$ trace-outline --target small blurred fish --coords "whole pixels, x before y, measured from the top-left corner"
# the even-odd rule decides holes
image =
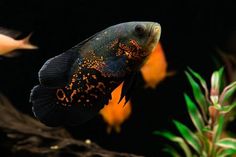
[[[14,33],[15,31],[3,28],[0,28],[0,56],[9,57],[14,57],[16,55],[15,50],[22,49],[37,49],[38,47],[34,45],[33,45],[29,42],[30,38],[32,35],[32,33],[29,34],[29,35],[22,39],[15,39],[19,34],[18,32]]]
[[[146,84],[145,87],[155,88],[157,85],[158,84],[168,76],[171,76],[175,74],[175,72],[167,72],[167,63],[163,49],[160,42],[159,42],[152,52],[144,65],[142,66],[141,71],[143,78]]]
[[[39,72],[39,85],[35,86],[31,91],[30,100],[33,104],[32,110],[37,118],[42,122],[49,126],[74,125],[82,124],[98,114],[103,107],[108,104],[112,91],[124,81],[119,101],[125,98],[125,103],[129,100],[134,86],[135,78],[137,77],[137,73],[158,42],[161,34],[161,26],[155,22],[126,22],[112,26],[111,26],[99,32],[78,44],[65,52],[50,59],[43,65]]]
[[[174,72],[167,72],[167,62],[161,45],[160,42],[159,42],[154,49],[143,66],[142,65],[141,72],[143,77],[146,84],[145,87],[155,88],[161,80],[162,81],[166,77],[174,74]],[[110,133],[113,128],[114,128],[116,132],[120,133],[122,123],[131,115],[132,105],[130,101],[129,100],[125,107],[124,105],[125,101],[124,99],[118,104],[119,97],[121,92],[122,84],[116,88],[112,93],[112,98],[109,102],[109,104],[104,107],[100,112],[100,113],[104,120],[108,125],[107,132]]]
[[[112,129],[114,129],[118,134],[121,130],[121,124],[130,116],[131,112],[131,103],[132,102],[128,101],[125,106],[125,99],[122,99],[118,104],[119,100],[120,94],[122,90],[123,83],[122,82],[112,93],[112,98],[113,99],[109,100],[108,106],[107,104],[101,111],[100,109],[100,113],[104,120],[107,124],[108,125],[107,129],[107,133],[111,133]]]

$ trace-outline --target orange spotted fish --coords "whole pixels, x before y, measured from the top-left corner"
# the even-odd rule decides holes
[[[32,89],[30,97],[30,101],[33,105],[32,109],[35,116],[42,122],[49,126],[76,125],[84,123],[98,114],[101,109],[107,104],[111,98],[111,92],[123,82],[124,82],[120,97],[121,101],[124,97],[126,103],[129,99],[135,82],[136,74],[159,40],[161,31],[161,28],[159,24],[154,22],[126,22],[109,27],[99,32],[63,53],[48,60],[42,67],[39,72],[39,84]]]
[[[10,29],[0,28],[0,56],[11,57],[15,56],[15,55],[14,51],[20,49],[37,49],[38,47],[34,45],[32,45],[29,41],[32,34],[31,32],[29,35],[22,39],[17,40],[12,37],[20,34],[16,32],[14,35],[14,31],[8,30]]]
[[[125,105],[125,99],[122,99],[119,103],[120,92],[121,94],[123,84],[122,82],[112,93],[112,98],[113,99],[109,100],[109,104],[104,107],[104,108],[100,110],[100,114],[101,114],[104,120],[108,125],[107,130],[108,133],[112,133],[111,132],[113,128],[118,134],[121,130],[121,124],[130,116],[131,112],[131,103],[129,100]]]
[[[145,87],[155,88],[157,85],[158,84],[168,76],[171,76],[175,73],[173,72],[167,72],[167,63],[163,49],[160,43],[161,42],[159,42],[152,52],[143,66],[142,65],[141,71],[143,78],[146,84]]]

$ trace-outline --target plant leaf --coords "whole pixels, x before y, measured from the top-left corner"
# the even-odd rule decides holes
[[[224,67],[222,67],[218,70],[219,76],[219,82],[220,80],[219,85],[219,90],[221,90],[223,86],[224,81],[223,78],[224,71]]]
[[[210,144],[208,139],[204,136],[201,138],[202,140],[203,145],[202,143],[203,146],[202,151],[202,157],[208,157],[208,155],[207,155],[210,149]]]
[[[220,96],[220,103],[222,104],[226,101],[230,99],[231,95],[232,96],[236,89],[236,81],[234,82],[233,82],[229,85],[225,87],[221,95]]]
[[[236,139],[230,138],[226,138],[222,139],[216,142],[216,145],[222,147],[223,148],[227,148],[236,150]]]
[[[211,88],[219,92],[219,88],[220,80],[219,72],[218,71],[214,71],[211,77]]]
[[[219,140],[223,129],[224,118],[223,114],[222,116],[221,114],[217,120],[217,122],[213,130],[215,135],[213,141],[214,143],[218,141]]]
[[[163,149],[164,152],[168,153],[173,157],[181,157],[181,155],[172,147],[168,145],[164,147],[166,148]]]
[[[164,137],[173,142],[174,142],[178,143],[180,147],[181,147],[184,152],[186,157],[192,157],[191,151],[190,149],[183,139],[184,138],[179,137],[175,135],[170,132],[166,131],[161,132],[159,131],[155,131],[154,133],[155,135],[159,135]]]
[[[233,104],[225,106],[222,106],[220,110],[221,113],[225,114],[229,112],[235,107],[236,107],[236,102],[233,103]]]
[[[184,94],[185,99],[187,106],[189,115],[190,115],[192,121],[199,133],[203,134],[204,122],[200,113],[198,110],[198,109],[194,103],[191,99],[187,94]]]
[[[205,98],[206,98],[208,102],[210,102],[209,97],[208,99],[209,94],[206,82],[201,76],[202,75],[200,75],[196,72],[192,70],[192,69],[188,67],[188,69],[194,77],[196,77],[199,81],[205,92]]]
[[[205,97],[202,92],[200,87],[188,72],[185,72],[185,74],[186,74],[189,81],[191,85],[194,97],[198,104],[200,108],[205,120],[206,120],[206,116],[208,105],[207,101],[206,101]]]
[[[221,68],[217,71],[214,71],[211,77],[211,88],[210,92],[211,90],[210,96],[211,100],[213,103],[214,104],[218,104],[220,98],[219,98],[221,86],[223,81],[222,82],[223,73],[223,69],[224,71],[223,67]]]
[[[213,103],[213,104],[217,104],[219,100],[219,88],[220,82],[219,73],[220,72],[217,71],[213,72],[213,73],[211,77],[211,89],[210,98]]]
[[[232,155],[235,155],[236,154],[236,150],[234,149],[223,149],[223,150],[217,153],[217,157],[224,157]]]
[[[197,136],[187,127],[183,124],[177,121],[174,121],[174,123],[181,134],[189,145],[199,154],[201,154],[201,143]]]

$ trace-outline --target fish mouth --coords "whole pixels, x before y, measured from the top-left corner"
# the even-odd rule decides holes
[[[139,57],[143,57],[144,58],[148,57],[156,46],[159,41],[161,33],[161,28],[160,24],[156,23],[152,23],[149,27],[149,32],[148,37],[146,43],[146,48],[145,46],[143,50],[140,54],[139,52]]]
[[[154,23],[150,28],[148,41],[147,42],[148,47],[147,50],[150,54],[153,49],[157,44],[160,38],[161,32],[161,28],[160,24],[156,23]]]

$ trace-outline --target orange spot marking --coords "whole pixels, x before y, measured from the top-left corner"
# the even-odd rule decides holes
[[[105,87],[104,83],[100,82],[97,83],[99,84],[95,87],[99,89],[99,91],[101,91],[104,95],[105,93],[103,90]]]
[[[90,85],[86,84],[87,89],[84,91],[87,93],[92,89],[96,87],[94,85]]]
[[[92,78],[96,80],[97,79],[96,75],[92,75]]]
[[[118,48],[116,55],[119,56],[123,54],[123,50],[120,48]]]
[[[98,82],[98,86],[97,84],[96,88],[101,89],[101,88],[105,88],[105,87],[104,83],[100,82]]]
[[[118,54],[122,52],[123,53],[124,52],[126,56],[130,59],[132,58],[133,50],[129,47],[126,45],[122,43],[119,43],[119,46],[121,50],[118,49]]]
[[[113,48],[118,44],[119,40],[117,39],[115,39],[111,44],[109,47],[109,48]]]
[[[78,92],[75,90],[74,89],[70,96],[70,100],[73,101],[73,96]]]
[[[135,40],[131,39],[130,42],[130,43],[138,49],[141,49],[141,47]]]
[[[132,58],[132,56],[130,52],[125,51],[125,55],[130,59]]]
[[[72,90],[73,84],[74,83],[70,83],[69,85],[69,89]]]
[[[66,96],[63,90],[61,89],[57,89],[56,95],[58,100],[63,101],[66,97]]]
[[[103,66],[104,68],[105,63],[102,61],[95,61],[97,60],[93,61],[92,65],[88,68],[92,68],[97,70],[100,71]]]
[[[75,77],[74,79],[73,77],[71,82],[74,83],[76,81]]]
[[[77,74],[73,74],[73,77],[76,78],[79,76]]]
[[[84,80],[88,79],[87,78],[84,74],[82,79]]]
[[[119,43],[119,47],[125,51],[130,51],[130,48],[126,45],[122,43]]]

